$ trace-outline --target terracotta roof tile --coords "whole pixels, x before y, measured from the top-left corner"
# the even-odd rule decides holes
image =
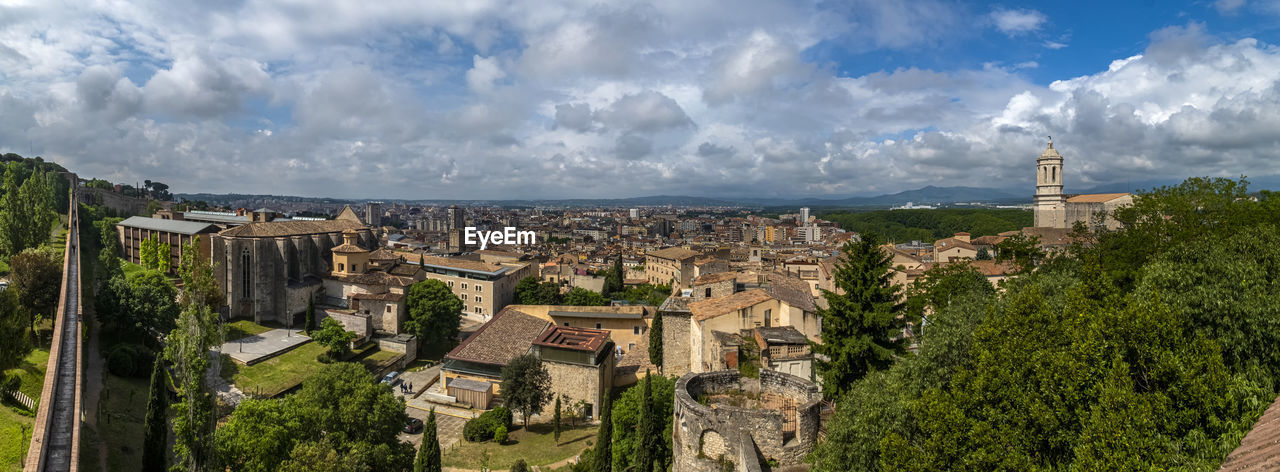
[[[732,312],[764,302],[773,298],[770,294],[761,289],[753,289],[732,294],[727,296],[697,301],[687,304],[694,319],[700,321]]]
[[[502,310],[458,346],[451,351],[446,357],[456,360],[502,366],[507,364],[513,359],[528,352],[532,343],[551,323],[507,307]]]
[[[1241,441],[1239,446],[1224,459],[1219,471],[1224,472],[1247,472],[1280,470],[1280,397],[1267,409]]]
[[[224,237],[260,238],[293,236],[334,233],[343,231],[365,229],[360,223],[347,220],[322,220],[320,221],[279,221],[250,223],[224,230],[217,234]]]
[[[672,247],[669,248],[647,252],[647,255],[649,255],[665,259],[678,261],[698,256],[701,253],[680,247]]]

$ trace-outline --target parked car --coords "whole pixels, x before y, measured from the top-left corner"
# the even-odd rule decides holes
[[[405,433],[414,434],[421,433],[424,426],[423,421],[417,418],[410,417],[408,421],[403,430]]]
[[[394,386],[398,381],[397,377],[401,373],[397,371],[393,371],[384,376],[381,382],[382,383]]]

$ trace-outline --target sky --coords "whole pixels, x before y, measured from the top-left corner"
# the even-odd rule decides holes
[[[1229,0],[1104,2],[794,1],[440,1],[234,0],[94,1],[0,0],[0,152],[45,156],[84,176],[129,183],[150,179],[170,184],[172,191],[400,199],[598,198],[667,195],[781,197],[830,197],[890,193],[931,185],[1033,190],[1035,161],[1050,134],[1064,157],[1066,191],[1122,182],[1207,176],[1275,176],[1280,166],[1280,1]]]

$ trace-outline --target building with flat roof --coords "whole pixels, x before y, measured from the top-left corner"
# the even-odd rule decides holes
[[[406,264],[421,264],[425,278],[439,280],[447,284],[464,303],[464,313],[487,321],[504,307],[513,302],[515,287],[521,278],[536,274],[531,262],[526,261],[505,259],[488,255],[479,255],[448,257],[426,255],[409,252],[397,252],[404,260]]]
[[[182,221],[134,216],[117,223],[116,227],[122,250],[122,257],[130,263],[141,264],[141,242],[154,237],[161,243],[169,245],[170,271],[176,271],[181,263],[181,247],[199,239],[198,248],[201,257],[208,258],[211,253],[211,236],[218,231],[218,227],[209,223],[190,221]]]
[[[689,249],[678,247],[674,247],[647,252],[645,260],[645,277],[648,282],[654,284],[670,284],[673,288],[684,288],[689,287],[695,271],[695,258],[701,254]]]

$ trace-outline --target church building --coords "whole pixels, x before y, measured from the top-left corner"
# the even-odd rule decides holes
[[[1036,192],[1034,198],[1034,226],[1040,228],[1072,229],[1076,222],[1082,222],[1091,229],[1117,229],[1120,225],[1111,215],[1114,210],[1123,206],[1133,205],[1133,196],[1128,193],[1116,193],[1069,195],[1063,193],[1063,157],[1054,147],[1051,138],[1047,147],[1037,160]]]

